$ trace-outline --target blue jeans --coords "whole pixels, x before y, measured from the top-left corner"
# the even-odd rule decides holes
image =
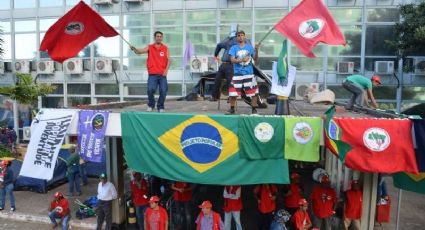
[[[62,219],[62,230],[68,230],[69,226],[69,222],[71,217],[70,214],[67,215],[62,218],[60,217],[59,216],[57,212],[51,211],[53,212],[49,212],[48,215],[52,223],[53,224],[57,225],[56,219]]]
[[[73,194],[74,190],[74,186],[77,193],[81,193],[80,184],[79,171],[78,166],[71,166],[76,168],[70,170],[68,173],[69,191],[69,193]]]
[[[9,197],[10,201],[10,206],[14,208],[15,208],[15,199],[13,193],[14,187],[13,183],[11,183],[0,189],[0,208],[2,208],[2,210],[5,206],[6,200],[6,193]]]
[[[82,163],[84,164],[80,164],[79,167],[79,173],[82,180],[83,184],[87,184],[88,183],[88,179],[87,175],[86,168],[87,163]]]
[[[155,108],[155,99],[154,95],[156,91],[157,87],[159,87],[159,98],[157,104],[157,109],[164,109],[164,104],[166,97],[168,89],[168,85],[166,76],[154,75],[149,75],[148,80],[148,88],[147,92],[148,96],[148,106],[152,108]]]
[[[135,210],[136,214],[137,222],[138,225],[140,230],[144,230],[144,214],[148,206],[149,205],[144,205],[142,206],[135,206]]]
[[[346,109],[353,109],[355,103],[357,102],[360,107],[363,107],[364,99],[363,100],[364,91],[363,89],[351,82],[346,80],[346,81],[343,82],[342,86],[348,91],[352,93],[352,95],[346,106]]]

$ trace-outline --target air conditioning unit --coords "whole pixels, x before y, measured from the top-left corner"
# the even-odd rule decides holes
[[[23,127],[23,140],[27,140],[29,141],[31,137],[31,130],[30,126],[27,126]]]
[[[414,68],[415,74],[425,74],[425,58],[416,58],[414,64]]]
[[[309,83],[296,83],[295,94],[295,99],[298,100],[304,100],[306,94],[310,85]]]
[[[337,65],[337,73],[342,74],[353,74],[354,72],[354,62],[338,62]]]
[[[54,61],[40,61],[38,62],[37,63],[37,73],[40,74],[50,74],[54,73],[55,68],[54,67]]]
[[[104,58],[94,59],[95,68],[94,72],[96,73],[107,74],[112,73],[113,68],[112,67],[112,60],[110,59]]]
[[[104,5],[108,4],[108,5],[112,4],[112,0],[94,0],[93,3],[97,5]]]
[[[207,56],[201,56],[199,57],[191,57],[190,62],[190,72],[195,73],[202,73],[208,71],[208,65],[209,67],[208,58]]]
[[[75,60],[69,60],[64,62],[63,66],[65,74],[82,74],[83,72],[83,60],[77,59]]]
[[[310,82],[309,87],[310,92],[314,93],[318,93],[319,91],[320,83],[311,83]]]
[[[0,74],[4,74],[5,70],[5,63],[4,62],[0,61]]]
[[[19,60],[21,61],[16,61],[14,64],[15,72],[20,73],[30,73],[30,61],[26,60]]]
[[[394,61],[375,61],[375,73],[380,74],[392,74],[394,71]]]

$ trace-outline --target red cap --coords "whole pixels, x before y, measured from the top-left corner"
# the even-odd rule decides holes
[[[382,84],[381,79],[379,75],[373,75],[371,79],[372,81],[376,81],[377,83]]]
[[[205,202],[204,200],[202,204],[197,207],[201,208],[212,208],[212,203],[210,201],[206,200]]]
[[[323,175],[320,180],[321,183],[329,183],[330,182],[329,177],[328,175]]]
[[[153,196],[149,199],[149,203],[158,202],[160,201],[159,197],[157,196]]]
[[[291,173],[291,174],[290,178],[293,179],[301,178],[300,177],[300,175],[298,173],[295,172]]]
[[[10,161],[8,160],[3,160],[2,163],[3,166],[8,166],[10,163]]]
[[[54,195],[55,198],[63,198],[63,194],[60,192],[56,192]]]
[[[302,198],[304,199],[299,199],[298,203],[300,206],[303,205],[308,205],[308,201],[307,203],[306,199]]]

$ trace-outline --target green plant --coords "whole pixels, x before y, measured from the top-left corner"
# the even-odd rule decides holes
[[[0,144],[0,158],[7,157],[13,157],[13,155],[10,149],[11,148],[9,148],[2,144]]]

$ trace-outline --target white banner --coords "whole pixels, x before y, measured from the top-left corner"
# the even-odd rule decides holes
[[[284,96],[289,97],[289,96],[291,92],[295,77],[296,73],[296,68],[290,64],[288,70],[287,81],[285,85],[279,85],[278,82],[277,66],[277,62],[273,62],[272,71],[272,85],[270,94],[271,93],[280,96]]]
[[[42,109],[34,119],[31,125],[31,137],[20,173],[20,175],[33,178],[49,180],[53,177],[54,170],[57,160],[58,154],[62,145],[68,129],[76,113],[76,110],[56,109]]]

